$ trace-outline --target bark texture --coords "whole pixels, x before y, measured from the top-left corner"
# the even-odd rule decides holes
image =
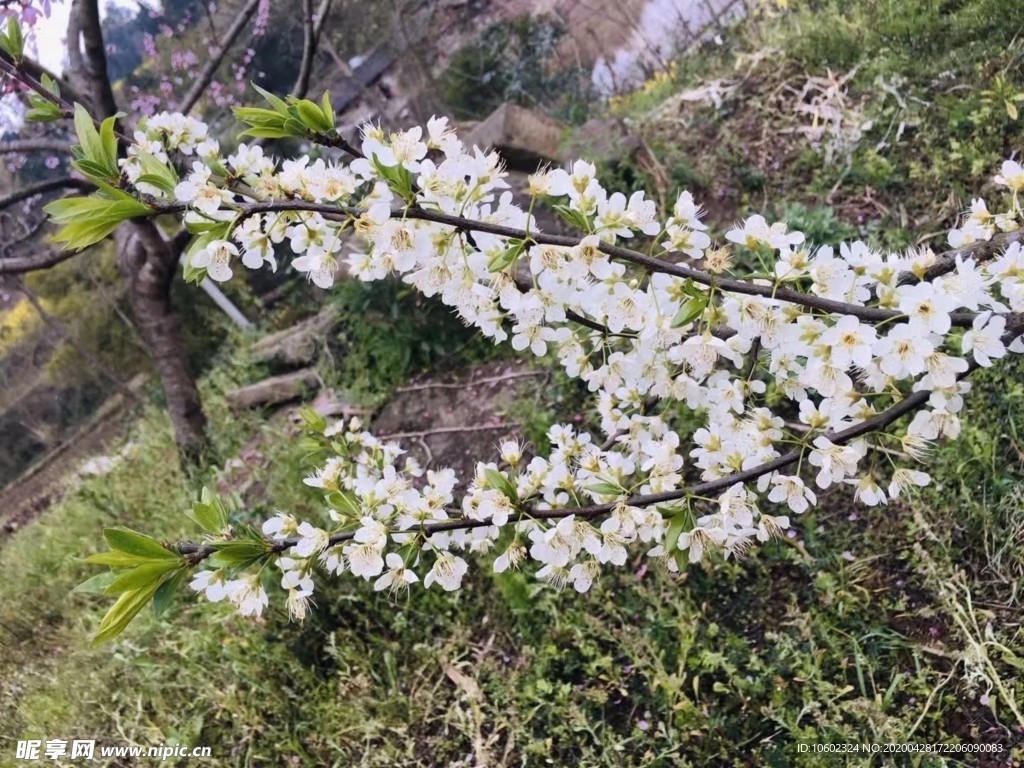
[[[206,434],[206,419],[195,380],[188,363],[179,316],[171,301],[171,285],[176,275],[177,253],[151,221],[141,221],[124,225],[119,236],[119,267],[128,282],[129,297],[139,332],[147,346],[163,388],[177,443],[184,459],[191,464],[202,460],[210,454]]]

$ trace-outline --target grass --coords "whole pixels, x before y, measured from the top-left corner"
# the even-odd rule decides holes
[[[2,545],[0,615],[5,652],[0,666],[0,766],[9,763],[16,738],[98,737],[108,743],[187,743],[213,746],[212,766],[236,766],[544,765],[672,766],[679,765],[821,765],[820,755],[798,752],[797,744],[905,741],[999,744],[1021,759],[1021,733],[997,688],[1021,690],[1018,583],[1023,568],[1024,476],[1016,438],[1023,387],[1020,362],[980,374],[967,406],[963,437],[938,449],[932,468],[945,485],[930,488],[910,505],[882,510],[856,508],[839,492],[800,521],[800,538],[770,544],[743,561],[717,561],[676,580],[640,564],[608,574],[588,596],[552,592],[520,574],[492,575],[483,563],[460,594],[418,592],[398,602],[347,580],[318,593],[318,607],[302,628],[291,624],[277,607],[258,623],[186,596],[159,621],[146,613],[115,644],[91,649],[86,642],[108,603],[69,590],[93,571],[77,559],[98,547],[102,526],[117,522],[173,540],[190,532],[183,514],[197,487],[178,471],[169,426],[156,409],[138,425],[134,457],[105,478],[89,482]],[[260,431],[271,431],[255,471],[265,488],[259,503],[235,508],[236,519],[258,519],[281,507],[305,516],[318,512],[317,496],[299,483],[304,457],[277,422],[240,421],[224,407],[220,392],[244,373],[224,363],[207,378],[205,393],[218,446],[226,456]],[[578,403],[572,387],[564,381],[550,394],[551,412],[536,414],[531,433]],[[849,765],[881,765],[877,758],[853,755]],[[997,760],[964,764],[1007,765],[1006,753]]]
[[[784,218],[790,205],[830,209],[858,229],[858,235],[899,248],[916,242],[923,232],[927,243],[950,226],[972,197],[987,192],[994,167],[1024,146],[1024,115],[1006,105],[1024,93],[1024,6],[1014,0],[822,0],[790,3],[792,11],[755,17],[735,27],[722,44],[706,43],[697,55],[682,59],[638,91],[616,100],[615,112],[631,123],[654,160],[623,169],[621,161],[610,171],[615,178],[673,197],[676,185],[688,187],[709,209],[711,222],[725,228],[739,217],[767,209]],[[693,93],[718,85],[721,100],[680,100],[681,91]],[[811,141],[806,132],[840,115],[840,126]]]
[[[987,376],[969,402],[967,440],[940,449],[937,476],[952,478],[967,446],[987,445],[988,453],[969,463],[963,490],[936,489],[908,508],[857,511],[839,494],[801,521],[801,539],[772,544],[743,562],[718,562],[677,579],[633,568],[609,575],[587,597],[556,593],[519,575],[495,576],[480,567],[462,594],[417,593],[397,602],[349,581],[320,593],[318,608],[302,628],[290,625],[278,609],[258,623],[188,597],[161,620],[145,615],[114,645],[91,649],[85,642],[107,603],[68,591],[91,571],[75,559],[97,544],[102,526],[116,522],[175,539],[188,531],[182,514],[194,490],[175,467],[169,428],[155,411],[140,424],[136,457],[106,478],[87,485],[4,544],[0,606],[4,636],[1,762],[10,756],[13,738],[85,734],[113,742],[209,744],[215,765],[470,765],[470,754],[511,765],[821,765],[820,759],[796,752],[798,742],[927,741],[1010,744],[1021,737],[999,696],[980,701],[995,671],[1004,687],[1020,687],[1018,658],[990,648],[991,669],[967,658],[971,640],[956,625],[968,593],[943,588],[956,578],[971,591],[976,616],[993,624],[994,639],[1013,649],[1019,629],[1019,603],[1008,587],[1019,578],[1021,551],[991,548],[1021,534],[1021,466],[1006,435],[1016,400],[999,396],[1019,371]],[[316,498],[294,480],[302,459],[289,441],[272,441],[265,479],[274,505],[311,515]],[[237,442],[242,430],[220,418],[215,427],[225,442]],[[990,499],[970,498],[969,487],[991,488]],[[259,518],[262,510],[246,509],[238,516]],[[984,673],[971,688],[971,668]]]
[[[318,593],[318,606],[302,627],[291,625],[277,607],[257,623],[186,595],[159,620],[146,613],[115,644],[91,649],[86,640],[108,603],[70,590],[93,571],[77,559],[99,547],[101,528],[115,522],[171,539],[190,533],[183,513],[201,481],[233,486],[229,470],[187,479],[177,467],[169,425],[155,408],[138,423],[134,456],[105,478],[87,483],[0,546],[0,765],[10,765],[17,738],[99,738],[108,743],[211,745],[210,766],[328,766],[543,765],[622,766],[1020,765],[1024,760],[1024,734],[1012,710],[1024,700],[1021,585],[1024,574],[1024,363],[1015,358],[973,376],[960,440],[940,445],[928,463],[936,482],[905,503],[878,510],[858,507],[840,490],[798,521],[798,536],[768,544],[743,561],[714,561],[675,579],[644,566],[642,557],[604,577],[587,596],[554,592],[519,574],[495,575],[481,562],[456,595],[418,591],[398,601],[346,579]],[[722,212],[738,215],[766,201],[825,243],[859,234],[897,242],[929,220],[938,229],[957,208],[935,200],[934,189],[978,189],[996,159],[1023,145],[1019,122],[984,118],[984,72],[1005,69],[1019,62],[1019,5],[1005,0],[798,4],[795,13],[746,25],[731,48],[683,63],[620,109],[640,123],[668,178],[721,189]],[[904,75],[906,103],[922,102],[914,143],[881,151],[870,141],[855,149],[846,172],[794,139],[774,158],[745,150],[754,115],[793,124],[768,98],[780,80],[757,69],[745,86],[752,108],[697,109],[685,131],[649,116],[682,88],[729,73],[741,54],[768,43],[782,51],[776,69],[794,79],[860,65],[848,88],[866,116],[884,121],[893,103],[868,99],[875,76]],[[374,400],[423,366],[463,366],[490,353],[452,325],[440,336],[416,318],[433,311],[387,285],[337,294],[344,313],[357,313],[323,367],[332,382]],[[260,490],[235,493],[235,518],[256,521],[279,508],[309,516],[321,511],[316,495],[300,483],[305,458],[282,422],[233,415],[222,401],[224,388],[253,374],[239,352],[208,372],[203,392],[220,455],[249,455],[243,466]],[[991,744],[1004,752],[961,756],[849,754],[830,762],[799,745],[890,742]],[[542,402],[523,406],[528,437],[540,445],[547,424],[579,412],[580,392],[557,376]],[[647,182],[649,170],[619,164],[619,178]],[[1005,24],[980,34],[993,13]],[[955,80],[933,80],[942,68],[952,68]],[[865,208],[865,184],[881,207]]]

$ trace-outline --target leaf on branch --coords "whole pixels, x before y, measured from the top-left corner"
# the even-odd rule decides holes
[[[83,173],[94,181],[116,183],[120,174],[117,162],[117,141],[114,131],[114,125],[117,115],[106,118],[97,130],[89,113],[82,105],[75,103],[74,123],[79,144],[71,148],[76,160],[73,164]]]
[[[577,210],[565,205],[554,205],[553,208],[565,221],[575,228],[589,233],[592,231],[591,224],[586,215]]]
[[[710,295],[706,294],[699,298],[693,297],[684,302],[672,322],[672,327],[675,328],[689,324],[701,316],[707,307],[709,302]]]
[[[136,184],[143,183],[149,184],[170,195],[174,195],[174,189],[178,182],[178,177],[173,168],[168,164],[163,163],[150,153],[140,152],[137,157],[142,167],[142,173],[136,180]]]
[[[159,585],[153,597],[153,607],[154,615],[158,617],[162,615],[170,604],[177,593],[188,574],[187,569],[179,569]]]
[[[512,501],[517,501],[518,495],[515,485],[502,473],[496,470],[489,468],[485,470],[485,475],[488,486],[501,492]]]
[[[129,570],[119,573],[106,589],[106,593],[111,595],[143,588],[154,582],[159,582],[166,573],[183,567],[181,560],[177,558],[173,560],[166,560],[146,563]]]
[[[307,128],[315,133],[326,133],[332,130],[331,120],[316,103],[306,99],[296,100],[289,109],[289,113],[303,124]]]
[[[327,426],[327,420],[314,407],[306,405],[299,410],[298,415],[306,429],[312,432],[322,435]]]
[[[16,14],[12,13],[7,18],[7,26],[6,30],[0,33],[0,48],[16,61],[21,61],[24,51],[24,37],[19,23]]]
[[[524,250],[527,241],[520,239],[510,240],[510,245],[502,253],[498,254],[491,259],[487,266],[489,272],[497,272],[505,270],[514,263]]]
[[[152,209],[125,193],[105,185],[100,185],[104,192],[117,194],[114,200],[109,196],[69,197],[49,203],[44,209],[56,223],[64,226],[53,236],[55,241],[65,243],[67,248],[79,251],[104,239],[120,224],[126,220],[150,214]]]
[[[92,564],[101,565],[105,565],[113,567],[130,567],[153,561],[154,558],[116,551],[98,553],[87,557],[83,561]]]
[[[96,594],[106,594],[107,589],[110,585],[119,575],[113,571],[107,571],[95,575],[91,577],[77,586],[72,591],[73,593]]]
[[[363,515],[362,507],[351,493],[339,490],[340,491],[334,491],[326,495],[326,500],[331,507],[339,512],[349,517],[358,518]]]
[[[239,540],[217,543],[212,545],[217,549],[216,553],[209,558],[208,562],[215,567],[226,567],[241,570],[257,562],[267,555],[269,551],[267,543],[263,539],[259,541],[247,540]]]
[[[227,512],[219,498],[207,488],[203,488],[202,500],[194,502],[190,511],[186,512],[186,516],[208,533],[218,535],[225,531],[228,526]]]
[[[622,494],[626,491],[620,485],[611,482],[604,481],[584,487],[586,491],[603,496],[617,496]]]
[[[673,556],[680,571],[685,570],[688,564],[688,555],[678,547],[679,536],[683,533],[693,530],[695,523],[693,515],[688,506],[680,510],[673,507],[656,507],[664,515],[674,514],[669,524],[664,542],[665,553]]]
[[[153,596],[160,587],[161,581],[155,581],[144,587],[137,589],[123,592],[101,621],[99,628],[91,640],[94,646],[108,641],[120,634]]]
[[[104,528],[104,537],[110,547],[114,550],[128,554],[153,559],[171,559],[180,560],[180,556],[175,552],[165,547],[159,542],[153,538],[124,527]]]

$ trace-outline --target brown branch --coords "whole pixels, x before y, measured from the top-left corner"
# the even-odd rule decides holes
[[[71,142],[57,139],[43,138],[35,138],[33,139],[19,139],[0,143],[0,155],[7,154],[40,152],[59,153],[71,153]]]
[[[64,117],[69,118],[73,117],[73,104],[64,98],[53,93],[42,84],[41,80],[34,75],[26,66],[27,60],[16,62],[0,49],[0,71],[6,74],[57,106],[61,109]],[[79,104],[86,101],[79,97],[75,99]],[[66,92],[62,88],[62,93]]]
[[[1011,232],[997,234],[987,241],[978,241],[962,248],[946,251],[937,256],[935,262],[926,269],[923,275],[924,281],[929,281],[955,270],[957,258],[964,259],[971,258],[980,263],[990,260],[1001,254],[1008,247],[1014,243],[1024,243],[1024,229],[1019,229]],[[898,277],[898,284],[911,284],[920,282],[921,278],[910,272],[905,272]]]
[[[179,106],[180,112],[187,113],[192,109],[202,96],[228,52],[236,40],[258,8],[259,0],[250,0],[240,11],[217,47],[212,50],[206,65],[189,90]]]
[[[85,64],[84,72],[87,76],[87,84],[92,97],[91,101],[94,113],[98,112],[101,118],[115,115],[118,111],[108,72],[105,46],[98,7],[98,0],[73,0],[71,13],[74,17],[77,13],[77,21],[84,44]],[[74,50],[78,44],[78,38],[71,39],[69,35],[68,48]]]
[[[598,249],[605,254],[643,267],[652,272],[659,272],[689,279],[696,283],[724,291],[767,298],[798,305],[828,313],[853,316],[865,321],[875,323],[905,317],[901,311],[847,303],[787,288],[758,284],[742,279],[720,277],[680,264],[670,263],[622,246],[601,242]],[[510,238],[526,239],[534,243],[570,247],[578,245],[581,241],[578,237],[538,233],[416,207],[391,211],[393,218],[414,219],[443,224],[460,231],[477,231]],[[342,206],[298,200],[276,200],[240,204],[238,208],[244,216],[283,211],[305,211],[321,213],[327,218],[360,215],[360,210]],[[978,313],[973,312],[952,312],[950,316],[952,324],[959,327],[970,327]],[[157,207],[161,212],[181,212],[189,207],[184,203],[173,203]]]
[[[299,70],[295,83],[292,88],[291,95],[301,99],[305,96],[309,88],[312,69],[312,65],[316,50],[316,35],[314,25],[314,19],[313,0],[302,0],[303,26],[303,52]]]
[[[16,62],[4,52],[0,50],[0,72],[5,73],[61,109],[63,118],[74,119],[74,104],[62,96],[58,96],[45,87],[26,67],[26,61]],[[115,127],[115,134],[126,146],[134,142],[131,138]],[[84,106],[85,100],[76,95],[74,101]],[[100,121],[94,116],[90,114],[95,126],[100,127]]]
[[[326,21],[331,10],[332,0],[321,0],[321,3],[317,11],[314,32],[314,43],[318,48],[322,33],[326,25]]]
[[[571,508],[541,509],[520,506],[519,512],[509,516],[509,523],[561,519],[571,516],[589,519],[611,512],[621,504],[638,507],[644,507],[677,501],[693,496],[706,496],[752,480],[787,467],[797,462],[807,448],[802,446],[774,459],[752,468],[672,491],[633,497],[622,501]],[[884,429],[927,403],[931,395],[930,391],[922,390],[913,393],[884,411],[860,423],[838,432],[826,431],[823,435],[835,445],[845,445],[867,434]],[[477,520],[461,517],[422,525],[416,529],[391,533],[418,533],[424,537],[443,532],[474,529],[494,525],[490,520]],[[194,565],[218,551],[214,545],[180,541],[171,548],[188,557]],[[1024,314],[1011,316],[1010,329],[1002,338],[1007,344],[1024,330]],[[269,552],[280,553],[298,544],[299,536],[267,542]],[[355,529],[333,533],[328,540],[328,547],[354,539]],[[957,378],[963,380],[978,367],[972,360],[967,370]]]
[[[0,210],[40,194],[66,188],[75,188],[87,191],[95,190],[95,185],[86,180],[73,177],[62,177],[37,183],[17,190],[5,196],[0,198]]]
[[[35,60],[28,57],[23,57],[20,61],[20,65],[30,76],[36,80],[41,81],[44,74],[57,84],[62,94],[68,97],[73,101],[84,103],[85,99],[73,85],[67,79],[56,74]]]
[[[0,259],[8,257],[10,253],[27,241],[33,238],[45,227],[47,220],[45,216],[41,216],[32,221],[23,216],[18,216],[15,220],[21,231],[19,235],[5,242],[0,243]],[[9,221],[12,219],[11,214],[4,214],[4,218]],[[8,234],[4,232],[5,238]]]
[[[48,252],[21,257],[0,258],[0,275],[9,274],[19,274],[48,269],[86,251],[56,250]]]

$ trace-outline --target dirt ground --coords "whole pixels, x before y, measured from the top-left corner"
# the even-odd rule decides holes
[[[373,423],[373,430],[377,437],[398,439],[426,467],[452,467],[460,478],[467,479],[474,475],[476,460],[496,457],[500,440],[520,435],[521,427],[513,410],[516,401],[545,384],[545,373],[518,362],[501,361],[476,366],[458,374],[445,373],[428,375],[398,389]]]

